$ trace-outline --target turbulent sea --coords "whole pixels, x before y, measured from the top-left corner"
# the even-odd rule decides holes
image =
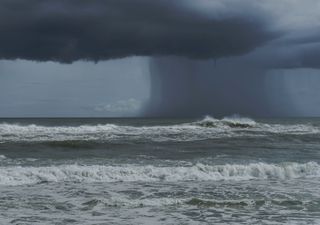
[[[149,119],[0,119],[0,224],[62,224],[229,224],[320,224],[320,119],[275,119],[253,120],[248,118],[232,117],[219,120],[209,117],[200,120]]]

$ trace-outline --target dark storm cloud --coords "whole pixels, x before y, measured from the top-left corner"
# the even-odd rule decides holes
[[[168,55],[185,56],[191,58],[215,58],[245,54],[273,38],[275,34],[268,30],[263,17],[255,15],[249,12],[248,5],[243,7],[235,1],[225,1],[231,3],[225,7],[218,7],[209,13],[202,13],[203,9],[197,10],[191,9],[194,2],[187,0],[177,0],[173,1],[165,0],[80,0],[1,0],[0,5],[0,59],[24,59],[42,61],[49,61],[70,62],[78,60],[90,60],[94,61],[138,55],[150,56],[161,55]],[[203,5],[204,10],[209,1],[201,0],[196,4]]]
[[[274,62],[274,68],[292,69],[297,68],[307,68],[320,69],[320,44],[316,44],[318,45],[313,45],[305,47],[299,48],[289,51],[292,54],[288,54],[288,51],[279,53],[277,57],[273,60],[278,59],[278,61]]]
[[[278,63],[276,63],[276,66],[282,68],[320,68],[320,40],[318,43],[314,42],[307,43],[292,47],[291,54],[288,54],[288,51],[284,52],[280,55],[284,56],[281,58],[279,58]]]
[[[254,60],[260,60],[260,65],[263,64],[265,68],[273,69],[274,68],[284,68],[288,69],[293,68],[320,68],[320,38],[319,25],[310,29],[302,29],[298,31],[293,32],[289,32],[281,38],[277,39],[273,44],[265,46],[255,53]]]
[[[292,69],[305,68],[320,69],[320,36],[318,40],[316,36],[310,36],[307,38],[301,38],[293,40],[287,39],[280,40],[280,42],[265,46],[254,52],[243,57],[244,62],[249,64],[254,67],[258,67],[263,68],[266,70],[271,69]]]

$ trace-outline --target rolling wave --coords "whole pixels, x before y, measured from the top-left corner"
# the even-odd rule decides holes
[[[4,167],[0,167],[0,185],[15,185],[34,184],[48,182],[83,182],[87,183],[100,182],[164,182],[199,181],[219,181],[223,180],[238,181],[257,179],[291,179],[309,177],[320,177],[320,165],[314,162],[309,162],[304,164],[294,163],[273,164],[259,163],[255,163],[244,165],[231,164],[221,165],[210,165],[198,164],[191,166],[163,167],[148,165],[149,166],[127,165],[116,166],[96,165],[87,166],[83,165],[65,165],[42,167],[22,167],[18,166]]]
[[[211,128],[214,127],[236,128],[252,128],[257,126],[257,123],[253,120],[249,118],[239,117],[226,117],[221,120],[215,119],[209,116],[207,116],[202,120],[192,123],[190,123],[198,126]]]
[[[91,210],[99,205],[102,209],[103,206],[110,207],[119,207],[124,206],[139,207],[146,207],[151,206],[151,207],[179,205],[194,206],[204,208],[212,208],[223,209],[225,208],[238,210],[240,208],[246,208],[260,206],[267,206],[267,205],[287,207],[294,206],[303,206],[307,207],[310,202],[306,201],[302,201],[295,199],[247,199],[228,199],[222,200],[212,199],[190,198],[174,198],[166,197],[156,198],[134,199],[125,198],[125,197],[114,194],[111,198],[107,200],[95,199],[82,203],[82,210]]]
[[[64,126],[56,126],[52,127],[48,126],[30,125],[6,124],[7,123],[0,124],[0,143],[15,142],[30,142],[75,141],[95,141],[104,142],[122,140],[127,140],[154,141],[158,142],[169,141],[188,141],[245,136],[260,136],[276,134],[291,134],[295,135],[314,134],[320,133],[319,128],[307,124],[287,125],[258,123],[251,119],[247,118],[225,118],[221,120],[215,119],[211,117],[207,117],[202,120],[194,122],[181,124],[162,126],[124,126],[112,124],[98,125]]]

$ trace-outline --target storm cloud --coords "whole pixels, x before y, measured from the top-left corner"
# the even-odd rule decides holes
[[[309,99],[319,99],[320,91],[310,84],[319,82],[311,69],[320,69],[320,37],[319,26],[316,21],[320,19],[320,3],[313,0],[302,1],[286,0],[276,1],[270,0],[268,1],[250,1],[256,8],[256,12],[268,14],[265,25],[268,29],[281,34],[275,38],[252,50],[244,55],[214,60],[205,60],[199,61],[177,58],[154,58],[150,65],[152,85],[151,100],[146,111],[146,115],[171,116],[189,116],[209,114],[220,117],[236,113],[253,116],[293,116],[302,115],[297,111],[303,111],[304,115],[315,115],[320,109]],[[244,5],[248,5],[249,1],[243,1]],[[294,98],[291,96],[300,96]],[[300,109],[303,104],[303,110]]]
[[[163,56],[167,55],[182,56],[199,59],[208,58],[218,58],[245,54],[266,43],[279,34],[268,29],[264,13],[256,13],[254,4],[242,4],[236,1],[213,1],[201,0],[196,2],[188,0],[177,0],[173,1],[163,0],[152,1],[148,0],[89,0],[1,0],[0,5],[0,59],[23,59],[41,61],[55,61],[69,63],[78,60],[90,60],[95,61],[132,56]]]
[[[65,63],[70,63],[76,67],[79,61],[91,61],[96,62],[113,59],[130,58],[134,56],[149,56],[144,58],[150,67],[145,69],[150,77],[150,99],[142,111],[144,116],[197,116],[208,114],[223,116],[235,113],[257,116],[299,115],[295,112],[303,105],[303,115],[316,115],[320,110],[311,99],[318,99],[320,95],[316,84],[320,81],[316,77],[320,70],[320,34],[319,30],[320,12],[320,4],[319,0],[203,0],[25,0],[0,0],[0,59],[12,60],[21,59],[36,61],[54,61],[58,67]],[[130,111],[124,103],[127,98],[116,98],[111,102],[101,102],[95,109],[100,112]],[[130,72],[130,66],[125,69]]]

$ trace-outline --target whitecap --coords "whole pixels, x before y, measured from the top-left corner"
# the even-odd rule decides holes
[[[42,167],[24,167],[18,166],[0,167],[0,185],[16,185],[33,184],[47,182],[83,182],[87,183],[98,182],[161,182],[206,181],[219,181],[224,180],[235,181],[239,181],[255,179],[292,179],[306,177],[320,177],[320,165],[314,161],[302,164],[296,163],[270,164],[264,163],[253,163],[245,165],[236,164],[214,165],[197,164],[192,166],[160,167],[149,165],[144,166],[134,165],[121,165],[117,166],[99,165],[66,165]]]
[[[158,142],[173,141],[191,141],[221,138],[227,138],[247,136],[261,136],[277,134],[301,135],[308,134],[320,134],[319,128],[308,124],[297,124],[293,125],[273,124],[259,123],[249,118],[241,117],[227,117],[220,120],[207,116],[203,120],[187,123],[171,125],[155,126],[127,126],[111,124],[71,126],[52,126],[54,127],[34,125],[0,124],[0,143],[15,142],[51,142],[74,141],[90,141],[107,142],[127,140],[152,141]]]

